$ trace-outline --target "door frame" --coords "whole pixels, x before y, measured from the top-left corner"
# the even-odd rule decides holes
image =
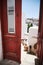
[[[39,32],[38,32],[40,34],[40,31],[43,30],[42,28],[42,23],[41,22],[43,21],[41,19],[42,19],[43,15],[42,14],[43,14],[43,11],[42,10],[43,10],[42,3],[43,3],[43,1],[41,0],[41,2],[40,2],[41,4],[40,4],[39,30],[38,30]],[[3,27],[2,27],[3,23],[1,22],[1,30],[2,30],[2,43],[3,43]],[[1,11],[2,11],[1,8],[2,6],[1,5],[2,5],[2,1],[0,0],[1,3],[0,3],[0,6],[1,6],[0,9],[1,11],[0,11],[1,12],[0,15],[3,13]],[[2,22],[2,16],[0,17]],[[22,11],[22,6],[21,6],[21,11]],[[43,53],[43,49],[41,48]],[[22,2],[20,4],[22,4]],[[23,16],[20,14],[20,15]],[[42,15],[42,18],[41,15]],[[18,32],[18,30],[17,31]],[[21,1],[22,1],[22,0]],[[20,23],[21,24],[21,23]],[[21,25],[20,26],[21,26]],[[20,34],[21,35],[21,34]],[[40,36],[40,35],[39,35]],[[39,39],[38,40],[39,40]],[[4,52],[4,51],[3,52]]]

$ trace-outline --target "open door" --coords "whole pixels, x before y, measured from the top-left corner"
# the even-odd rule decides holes
[[[16,61],[20,63],[21,61],[21,0],[2,0],[1,3],[1,22],[2,32],[2,36],[3,50],[3,57],[4,59],[8,59]]]
[[[39,24],[38,37],[38,48],[37,55],[41,62],[41,64],[40,65],[42,64],[43,65],[43,0],[40,0],[40,13]]]

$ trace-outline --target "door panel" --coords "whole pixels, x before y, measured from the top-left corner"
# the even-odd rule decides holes
[[[15,19],[15,24],[14,22],[15,28],[15,33],[9,33],[8,30],[8,20],[7,7],[7,0],[3,0],[1,3],[1,7],[2,5],[1,10],[1,21],[2,31],[2,35],[3,49],[3,57],[4,59],[8,59],[16,61],[20,63],[21,61],[21,0],[15,0],[15,17],[14,15]],[[10,1],[12,0],[8,0]]]

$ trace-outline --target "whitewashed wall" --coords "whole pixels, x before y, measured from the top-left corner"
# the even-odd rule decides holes
[[[0,25],[0,62],[3,58],[3,54],[2,45],[2,40],[1,29],[1,23]]]
[[[26,15],[23,13],[22,12],[21,24],[21,39],[24,39],[25,35],[25,34],[27,31],[26,19]]]

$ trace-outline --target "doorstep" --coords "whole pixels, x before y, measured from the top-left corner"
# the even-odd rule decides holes
[[[14,61],[5,59],[5,60],[0,61],[0,65],[20,65],[20,64]]]

